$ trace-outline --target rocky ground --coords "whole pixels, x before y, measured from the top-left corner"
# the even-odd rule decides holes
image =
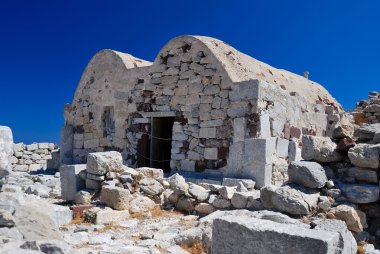
[[[0,170],[1,189],[0,196],[0,253],[216,253],[220,254],[235,253],[379,253],[380,242],[379,207],[380,194],[378,170],[380,166],[380,147],[379,142],[380,124],[362,124],[353,132],[343,128],[334,134],[334,138],[302,135],[302,160],[290,162],[287,171],[288,181],[281,186],[268,185],[258,189],[254,180],[224,178],[218,180],[184,178],[179,171],[166,176],[161,169],[145,167],[136,169],[125,166],[121,154],[115,151],[90,153],[87,158],[87,164],[61,166],[59,170],[42,170],[34,171]]]

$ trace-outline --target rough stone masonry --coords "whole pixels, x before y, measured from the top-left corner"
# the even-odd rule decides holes
[[[254,179],[259,187],[271,184],[280,185],[288,179],[286,171],[289,162],[299,160],[301,135],[333,136],[332,130],[343,122],[348,122],[338,102],[320,85],[301,76],[269,66],[238,51],[224,42],[213,38],[200,36],[181,36],[173,39],[162,48],[153,63],[136,58],[130,55],[110,50],[104,50],[97,53],[88,64],[80,80],[72,103],[65,106],[64,113],[65,122],[61,134],[61,159],[64,164],[85,163],[88,153],[115,150],[121,152],[126,164],[133,167],[151,166],[162,168],[166,171],[176,169],[187,171],[202,171],[206,169],[218,169],[224,176]]]

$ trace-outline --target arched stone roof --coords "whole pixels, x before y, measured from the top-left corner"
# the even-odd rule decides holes
[[[240,82],[252,79],[258,79],[274,85],[282,86],[284,87],[280,89],[284,89],[290,92],[296,92],[300,95],[310,100],[311,103],[318,101],[330,102],[341,109],[340,105],[322,85],[307,79],[301,76],[282,69],[278,69],[255,59],[245,54],[240,52],[231,46],[224,42],[214,38],[203,36],[192,36],[186,35],[174,38],[165,45],[157,56],[155,63],[158,62],[162,53],[167,52],[180,46],[185,43],[189,43],[203,49],[218,61],[220,66],[224,69],[229,79],[233,82]]]
[[[143,67],[151,65],[152,63],[135,57],[129,54],[120,52],[113,50],[108,49],[104,49],[96,53],[92,58],[86,67],[82,75],[78,85],[75,93],[73,103],[77,102],[83,95],[82,92],[85,90],[86,86],[91,86],[94,82],[93,77],[96,73],[97,70],[107,71],[111,73],[118,74],[124,71],[135,68]],[[102,68],[107,67],[109,68]]]

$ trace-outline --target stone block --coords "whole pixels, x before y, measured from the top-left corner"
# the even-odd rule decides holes
[[[245,137],[246,127],[246,118],[242,118],[235,118],[233,122],[233,142],[235,143],[244,141]]]
[[[118,222],[126,220],[129,218],[129,212],[126,210],[121,211],[113,210],[107,207],[103,209],[96,207],[86,210],[84,214],[85,216],[86,221],[99,225],[104,224],[109,224]]]
[[[88,179],[85,180],[85,184],[87,189],[98,190],[101,188],[101,182],[99,181],[94,180],[86,178]]]
[[[321,230],[333,232],[338,232],[340,236],[339,239],[339,243],[337,247],[340,251],[335,253],[350,254],[356,254],[357,252],[357,244],[355,239],[352,234],[347,228],[345,222],[338,220],[326,219],[324,220],[320,220],[316,222],[313,221],[314,226],[315,225],[314,229],[319,230]]]
[[[297,162],[291,162],[288,168],[289,181],[294,182],[309,188],[323,188],[328,180],[324,169],[321,165],[315,162],[303,161]]]
[[[215,138],[216,136],[216,128],[200,128],[199,131],[199,138]]]
[[[243,165],[240,176],[245,178],[249,178],[253,179],[256,183],[257,188],[261,188],[263,187],[271,184],[272,172],[272,164],[266,164],[258,161],[254,161],[251,163]]]
[[[376,169],[379,168],[380,150],[380,146],[378,145],[362,144],[358,144],[354,147],[349,149],[348,156],[352,164],[359,167],[364,167]]]
[[[71,164],[73,161],[73,126],[71,125],[63,125],[61,129],[61,141],[60,154],[61,162],[64,164]]]
[[[34,144],[26,145],[26,150],[29,151],[34,151],[38,149],[38,144],[36,143],[32,143]]]
[[[132,197],[130,193],[127,189],[116,187],[103,186],[100,197],[100,202],[106,205],[111,207],[116,210],[128,210],[129,208],[129,203],[132,198]]]
[[[256,183],[251,179],[247,179],[231,178],[223,178],[222,185],[225,186],[232,187],[236,187],[240,185],[238,184],[242,184],[248,189],[254,189]]]
[[[289,162],[296,161],[300,161],[302,158],[301,154],[301,150],[298,146],[298,145],[295,141],[291,140],[289,141],[288,152],[288,158]]]
[[[269,138],[272,136],[271,133],[270,121],[269,114],[265,113],[264,113],[260,115],[259,120],[260,118],[259,127],[259,137],[262,138]]]
[[[244,162],[246,163],[250,163],[255,161],[260,162],[267,164],[273,163],[272,162],[272,157],[275,151],[275,143],[276,139],[274,138],[252,138],[248,139],[245,139],[244,144]]]
[[[286,159],[288,157],[289,145],[289,140],[281,138],[277,138],[276,143],[276,153],[278,157]]]
[[[227,166],[228,170],[225,174],[232,177],[236,177],[240,175],[240,171],[242,167],[243,163],[244,143],[245,142],[238,142],[230,145],[229,154],[227,161]]]
[[[216,148],[205,148],[204,151],[204,158],[208,160],[217,160],[218,158],[218,149]]]
[[[259,80],[247,80],[249,81],[244,81],[237,85],[232,87],[232,91],[229,93],[229,97],[231,101],[236,102],[234,101],[250,100],[257,99],[259,96]]]
[[[212,244],[211,253],[223,254],[238,253],[250,253],[271,254],[276,253],[280,254],[285,253],[299,254],[310,253],[311,249],[313,254],[332,254],[336,253],[336,247],[339,241],[339,234],[336,232],[331,232],[319,230],[309,229],[297,225],[289,224],[283,224],[267,220],[263,220],[247,216],[239,216],[229,215],[221,218],[217,218],[213,221],[212,236]]]
[[[195,161],[187,160],[181,160],[180,168],[181,170],[194,172],[195,170]]]
[[[119,172],[123,170],[123,161],[122,157],[120,153],[115,151],[108,151],[110,152],[105,152],[89,153],[87,157],[87,172],[92,174],[99,175],[103,175],[107,173],[108,172]]]

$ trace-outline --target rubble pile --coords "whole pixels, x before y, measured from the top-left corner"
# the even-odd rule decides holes
[[[368,98],[367,100],[362,100],[357,103],[354,111],[353,114],[355,118],[355,122],[358,124],[365,123],[375,124],[376,123],[380,123],[380,93],[375,91],[369,93]]]

